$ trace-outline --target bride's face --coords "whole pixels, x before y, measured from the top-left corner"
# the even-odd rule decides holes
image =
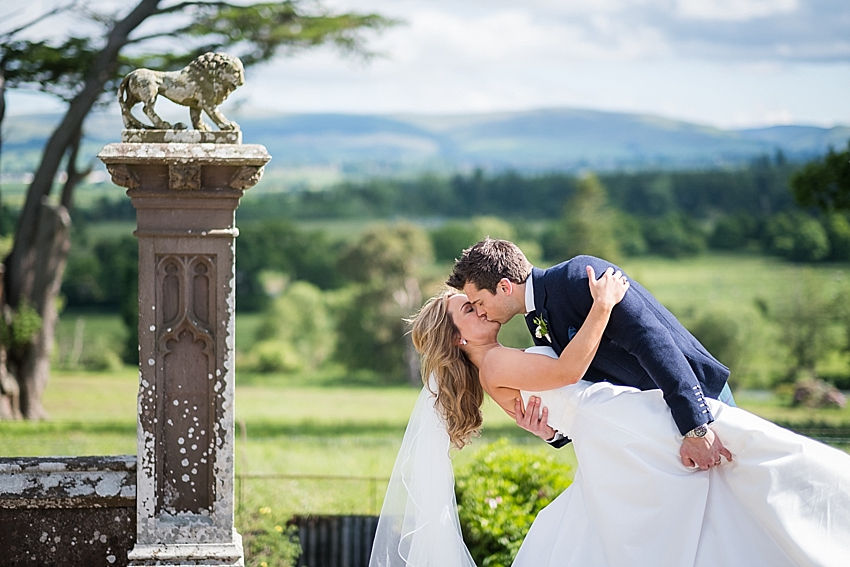
[[[479,315],[467,296],[459,293],[449,298],[448,303],[448,309],[453,321],[459,332],[461,337],[469,342],[485,342],[495,339],[501,325],[496,321],[491,321],[483,314]]]

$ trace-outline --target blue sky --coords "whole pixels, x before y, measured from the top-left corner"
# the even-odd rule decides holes
[[[722,127],[745,127],[781,124],[850,125],[850,0],[523,0],[327,0],[326,5],[335,9],[377,12],[406,22],[371,39],[370,45],[384,55],[367,63],[323,49],[249,70],[248,83],[227,102],[243,112],[465,113],[523,110],[547,107],[571,107],[654,114]],[[47,107],[45,100],[36,97],[16,95],[10,98],[10,112],[22,113]],[[0,0],[0,14],[8,10],[11,0]],[[34,0],[33,5],[51,4],[46,0]]]

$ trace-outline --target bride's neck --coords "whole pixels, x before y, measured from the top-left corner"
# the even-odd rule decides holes
[[[487,353],[491,350],[500,346],[501,346],[495,338],[491,341],[480,344],[469,344],[462,348],[472,364],[478,368],[480,368]]]

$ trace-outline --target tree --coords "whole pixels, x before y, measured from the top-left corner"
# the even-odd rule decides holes
[[[411,383],[420,383],[418,355],[413,346],[404,321],[422,304],[422,294],[418,278],[420,268],[433,262],[433,254],[430,241],[423,230],[409,223],[389,226],[380,226],[366,232],[342,254],[339,266],[340,272],[354,283],[347,301],[339,309],[337,358],[350,368],[371,370],[393,378],[405,377]]]
[[[780,380],[786,382],[793,382],[800,378],[815,378],[817,364],[830,353],[840,346],[841,340],[835,325],[836,318],[843,309],[843,303],[835,290],[824,286],[803,271],[788,291],[788,295],[772,309],[772,317],[781,329],[782,342],[788,349],[789,361],[786,373]]]
[[[615,233],[615,217],[608,207],[606,190],[597,177],[591,174],[580,180],[575,193],[564,207],[562,220],[555,229],[547,245],[546,255],[550,258],[566,259],[581,254],[596,256],[614,262],[618,261],[620,254]]]
[[[298,0],[241,5],[236,3],[189,0],[163,6],[164,0],[141,0],[129,10],[117,17],[90,11],[90,20],[102,24],[103,33],[85,37],[69,36],[63,43],[31,42],[19,46],[16,32],[1,37],[0,54],[4,76],[27,63],[38,69],[59,57],[64,69],[39,81],[39,75],[24,76],[13,86],[34,85],[67,101],[67,111],[46,144],[18,220],[13,249],[5,261],[5,285],[3,302],[9,312],[19,311],[24,305],[31,305],[43,320],[29,347],[17,357],[8,352],[8,368],[20,386],[20,412],[29,419],[46,416],[40,400],[49,375],[49,358],[57,316],[55,304],[69,248],[70,212],[74,189],[85,174],[76,163],[84,122],[91,110],[128,70],[137,66],[173,68],[182,66],[202,52],[225,48],[241,58],[246,67],[269,59],[279,53],[291,55],[302,49],[329,44],[348,52],[367,55],[363,30],[379,30],[394,23],[376,14],[332,13],[315,3]],[[67,175],[58,205],[49,201],[58,171],[64,162]],[[156,20],[155,31],[146,35],[137,32],[142,24]],[[176,48],[162,52],[151,51],[170,40]],[[133,57],[124,54],[128,47],[133,47]],[[44,51],[32,48],[40,44]]]
[[[794,175],[791,179],[792,192],[799,205],[805,207],[816,207],[826,212],[831,211],[850,211],[850,142],[844,152],[836,152],[831,148],[823,159],[810,162]]]
[[[262,372],[289,372],[317,369],[333,351],[335,343],[335,332],[327,298],[319,288],[305,281],[294,281],[273,301],[271,307],[265,313],[255,335],[256,343],[248,352],[242,365],[246,369]]]

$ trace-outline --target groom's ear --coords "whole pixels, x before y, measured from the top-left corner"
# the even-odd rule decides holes
[[[506,296],[512,295],[514,288],[514,284],[510,280],[506,278],[502,278],[497,285],[497,292],[500,291]]]

